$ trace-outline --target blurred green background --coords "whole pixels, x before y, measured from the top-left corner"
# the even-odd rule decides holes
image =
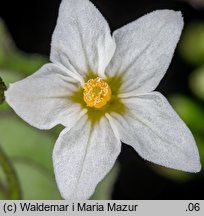
[[[199,150],[203,167],[204,165],[204,45],[204,10],[181,1],[126,1],[102,1],[98,0],[94,2],[108,20],[112,30],[121,26],[152,10],[162,8],[170,8],[182,11],[186,20],[182,36],[171,65],[165,77],[158,88],[168,99],[177,112],[190,128],[196,140]],[[28,125],[15,114],[5,102],[0,107],[0,199],[61,199],[55,182],[52,164],[52,152],[53,146],[62,128],[60,125],[49,131],[40,131]],[[49,0],[50,6],[47,1],[31,1],[31,5],[23,4],[18,5],[18,12],[23,13],[17,19],[17,13],[9,16],[6,12],[7,5],[3,6],[4,11],[0,11],[4,20],[0,18],[0,75],[6,86],[31,74],[48,61],[50,38],[56,22],[58,8],[60,1]],[[198,174],[191,174],[177,171],[154,165],[144,161],[128,146],[124,145],[118,161],[113,169],[99,185],[92,199],[202,199],[204,190],[204,169]]]

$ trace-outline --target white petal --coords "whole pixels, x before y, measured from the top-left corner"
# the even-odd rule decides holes
[[[121,92],[132,96],[136,94],[149,92],[155,89],[165,73],[171,61],[173,54],[181,33],[183,26],[183,20],[180,12],[176,12],[171,10],[158,10],[144,16],[114,32],[114,36],[117,47],[113,58],[107,69],[107,75],[112,76],[124,74],[124,82],[121,88]]]
[[[199,156],[197,147],[193,137],[190,131],[184,123],[175,112],[164,97],[160,93],[154,92],[140,96],[123,100],[129,110],[125,116],[120,116],[116,114],[110,114],[118,128],[122,141],[132,146],[144,159],[167,167],[190,172],[198,172],[201,168]]]
[[[99,123],[92,128],[91,123],[87,120],[87,116],[85,116],[69,131],[66,129],[61,133],[55,145],[53,156],[54,167],[56,179],[59,189],[63,198],[68,199],[86,199],[90,197],[93,193],[97,184],[99,183],[110,170],[114,164],[117,157],[120,151],[121,144],[119,139],[115,136],[113,131],[107,119],[105,118],[101,119]]]
[[[60,7],[58,20],[56,28],[53,35],[51,47],[51,61],[62,64],[75,73],[79,73],[81,77],[85,77],[86,73],[91,70],[93,72],[99,73],[99,75],[103,77],[105,68],[107,66],[111,59],[115,50],[115,43],[110,34],[110,30],[108,24],[100,13],[90,1],[86,0],[63,0]]]
[[[74,103],[68,99],[68,96],[72,94],[72,92],[79,88],[80,84],[68,75],[68,70],[64,71],[56,65],[52,64],[46,64],[38,71],[25,79],[10,85],[7,91],[5,92],[6,100],[19,116],[33,126],[42,129],[49,129],[53,127],[58,124],[61,124],[67,127],[71,127],[75,123],[77,119],[80,114],[84,113],[79,105]]]

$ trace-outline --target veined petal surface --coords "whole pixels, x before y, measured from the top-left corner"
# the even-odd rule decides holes
[[[150,92],[155,89],[166,72],[172,59],[173,54],[181,33],[183,26],[183,19],[180,12],[176,12],[171,10],[158,10],[144,16],[133,22],[115,31],[113,35],[116,42],[116,51],[106,71],[108,76],[123,76],[123,83],[121,87],[121,90],[123,97],[133,96],[137,94]]]
[[[131,98],[123,99],[123,101],[127,107],[128,110],[126,115],[122,116],[114,113],[110,114],[112,119],[117,127],[120,135],[120,139],[125,143],[131,145],[138,153],[142,157],[147,160],[157,164],[176,169],[191,172],[199,172],[201,168],[199,155],[197,147],[193,137],[190,131],[185,124],[174,111],[166,99],[160,93],[154,92]]]
[[[57,124],[61,124],[69,128],[74,124],[78,117],[86,111],[81,110],[80,105],[73,103],[69,98],[70,95],[80,87],[80,83],[71,77],[68,70],[65,71],[61,68],[56,65],[52,64],[46,64],[35,73],[32,75],[22,80],[10,85],[7,91],[5,92],[6,100],[9,104],[20,117],[30,124],[40,129],[49,129],[57,125]]]
[[[115,43],[111,36],[110,31],[108,24],[101,14],[92,3],[88,0],[63,0],[60,7],[58,21],[53,35],[51,47],[51,61],[57,64],[61,64],[68,68],[71,71],[83,78],[86,77],[87,72],[90,71],[97,73],[103,78],[104,76],[104,71],[111,59],[115,50]]]
[[[56,179],[59,189],[63,198],[68,199],[88,199],[93,193],[97,184],[101,181],[110,170],[113,166],[116,160],[121,148],[121,144],[119,139],[115,135],[111,126],[110,125],[108,120],[104,117],[93,127],[87,117],[88,116],[83,116],[71,130],[64,129],[60,135],[55,145],[53,155],[53,160]]]

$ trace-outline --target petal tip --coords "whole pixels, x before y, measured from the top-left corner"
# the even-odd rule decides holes
[[[181,11],[169,10],[170,9],[166,9],[162,10],[156,10],[155,13],[158,13],[160,17],[162,16],[167,18],[165,19],[172,19],[170,20],[172,23],[173,19],[175,23],[176,21],[176,24],[180,24],[183,28],[184,21],[183,16]]]
[[[193,172],[196,173],[200,172],[202,168],[202,167],[199,161],[198,163],[194,169]]]
[[[183,28],[184,23],[184,19],[183,15],[181,11],[176,11],[178,21],[182,27]]]
[[[193,161],[191,162],[193,163],[189,163],[187,167],[186,166],[186,170],[184,167],[183,171],[193,173],[199,173],[201,170],[202,166],[201,165],[199,155],[198,158],[197,158]]]

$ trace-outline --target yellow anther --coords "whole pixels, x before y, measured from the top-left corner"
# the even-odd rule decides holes
[[[100,108],[107,104],[107,103],[111,98],[111,93],[112,95],[111,89],[107,83],[102,79],[100,77],[96,77],[98,78],[88,80],[84,85],[84,89],[83,96],[84,100],[89,108],[90,107]]]

